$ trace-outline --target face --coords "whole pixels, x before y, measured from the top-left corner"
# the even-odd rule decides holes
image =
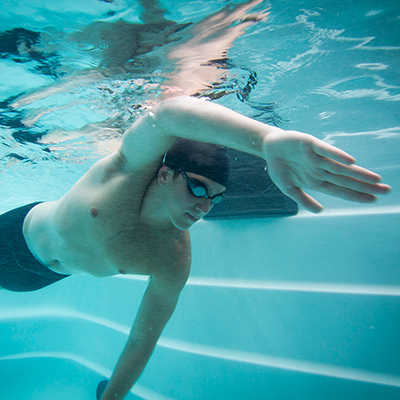
[[[176,228],[185,230],[204,217],[211,210],[218,195],[222,194],[226,188],[222,185],[215,182],[203,176],[186,172],[182,172],[175,179],[171,177],[170,183],[171,187],[172,201],[170,205],[170,213],[171,219]],[[195,194],[204,194],[208,197],[196,197]],[[200,187],[197,191],[195,187]],[[170,171],[172,176],[173,171]],[[204,190],[199,189],[204,188]]]

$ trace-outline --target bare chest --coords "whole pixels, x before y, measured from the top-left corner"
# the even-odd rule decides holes
[[[184,263],[190,262],[190,244],[188,239],[183,232],[181,235],[169,235],[165,232],[153,231],[139,223],[137,223],[118,231],[114,237],[110,237],[105,244],[104,256],[107,263],[114,266],[121,274],[146,274],[150,275],[155,273],[166,266],[177,265]]]

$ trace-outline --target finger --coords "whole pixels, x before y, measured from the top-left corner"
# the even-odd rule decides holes
[[[370,182],[374,184],[378,183],[382,180],[381,176],[369,170],[353,164],[351,165],[344,165],[339,162],[329,159],[325,158],[321,158],[320,162],[320,166],[324,168],[325,170],[334,174],[351,177],[360,180]]]
[[[323,182],[320,186],[320,190],[321,192],[329,195],[351,201],[363,203],[370,203],[375,201],[378,199],[373,194],[361,192],[336,185],[332,183],[328,182]]]
[[[344,163],[348,165],[355,163],[355,158],[350,155],[342,150],[336,147],[324,142],[320,140],[315,140],[312,145],[314,151],[319,155],[323,157],[330,158],[337,161]]]
[[[322,211],[324,207],[313,198],[298,187],[293,187],[285,191],[285,194],[293,199],[294,201],[307,210],[314,213],[318,213]]]
[[[334,185],[359,192],[371,194],[385,194],[390,190],[390,186],[383,184],[376,183],[372,184],[361,180],[346,176],[334,174],[328,172],[326,176],[326,181],[333,183]]]
[[[96,399],[99,400],[100,400],[102,396],[105,391],[106,387],[108,384],[108,380],[103,380],[98,384],[96,392]]]

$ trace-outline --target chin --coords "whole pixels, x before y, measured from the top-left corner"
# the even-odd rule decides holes
[[[190,223],[192,224],[174,224],[175,228],[181,231],[185,231],[189,229],[194,223]]]
[[[182,217],[173,221],[173,225],[174,225],[176,229],[183,231],[187,230],[197,222],[200,220],[195,220],[191,219],[186,212]]]

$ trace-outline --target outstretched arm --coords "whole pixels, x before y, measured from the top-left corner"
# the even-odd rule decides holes
[[[270,177],[283,192],[311,212],[319,212],[323,207],[309,195],[304,192],[305,189],[315,190],[334,196],[357,202],[370,202],[376,199],[375,195],[389,192],[390,186],[379,183],[381,179],[379,175],[355,165],[355,159],[343,151],[310,135],[293,131],[286,131],[251,119],[215,103],[188,97],[177,97],[160,103],[150,114],[139,121],[125,134],[121,149],[123,155],[132,168],[143,165],[152,159],[157,159],[172,146],[177,137],[212,143],[220,144],[264,158],[267,162]]]
[[[127,342],[115,368],[112,376],[100,400],[122,400],[140,376],[147,363],[164,328],[174,311],[181,291],[188,276],[183,279],[179,277],[174,280],[170,279],[166,280],[152,277],[144,296]]]

